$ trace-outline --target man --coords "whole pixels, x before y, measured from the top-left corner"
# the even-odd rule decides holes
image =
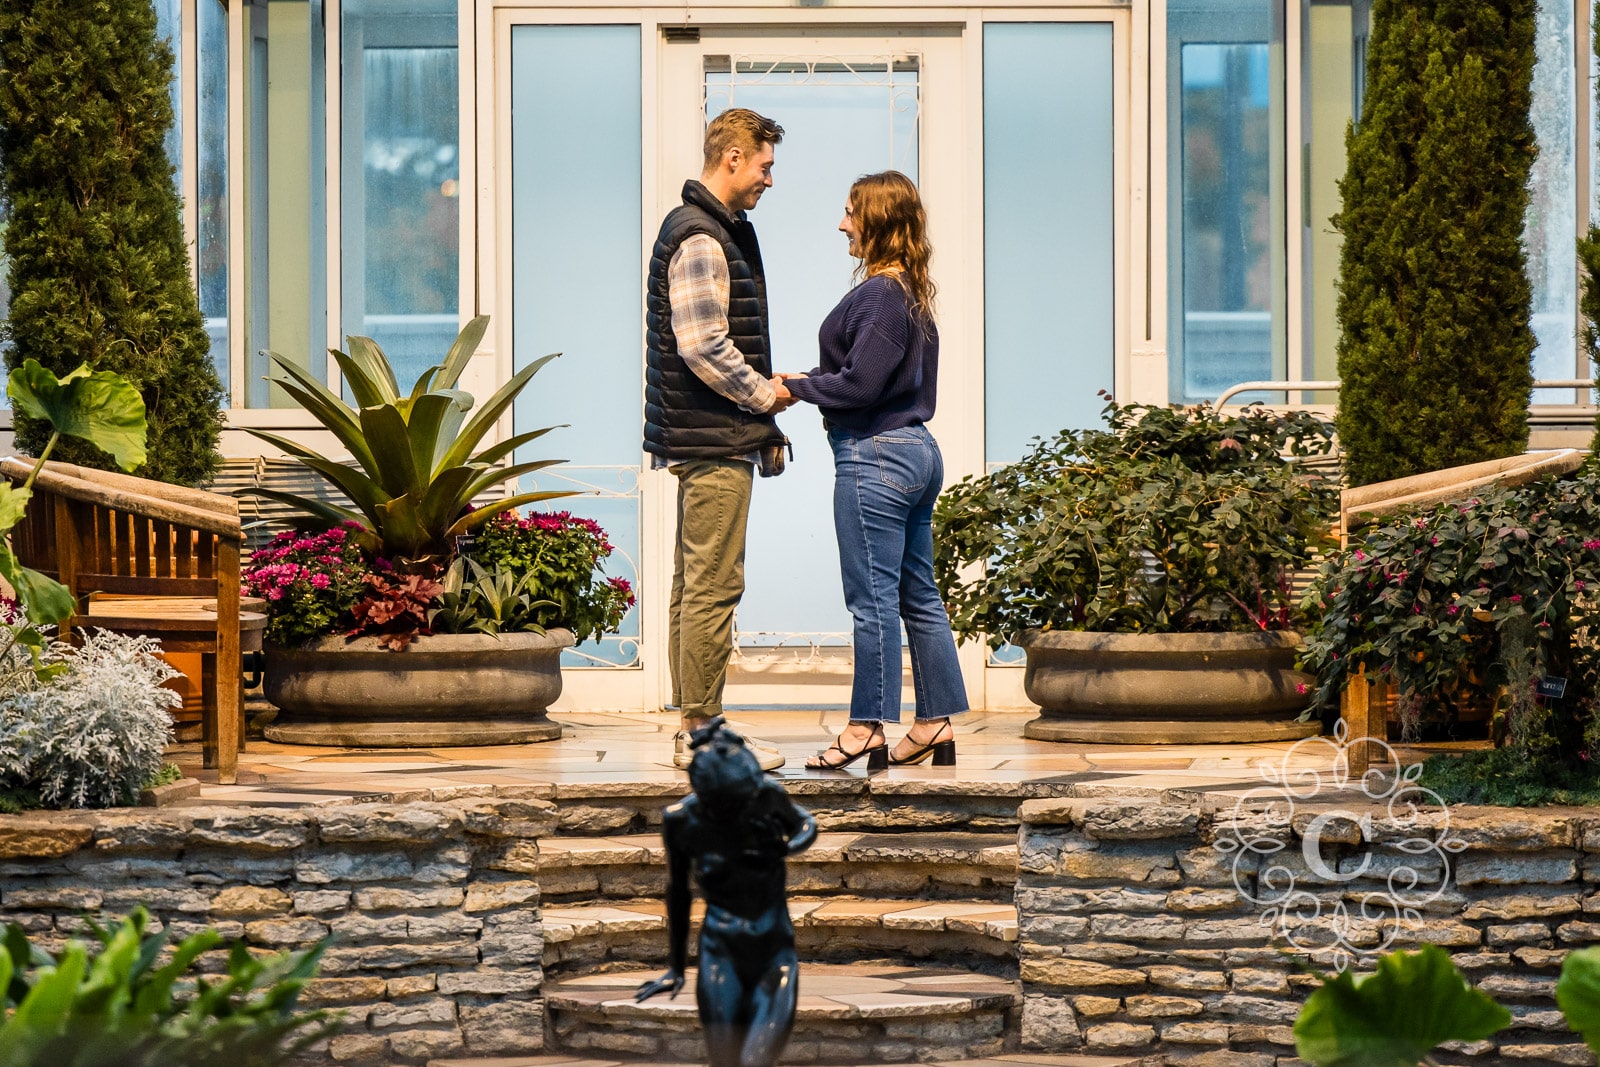
[[[687,768],[693,757],[689,735],[721,713],[734,614],[743,592],[746,531],[754,472],[762,450],[786,442],[772,416],[793,402],[772,372],[764,271],[755,233],[746,216],[773,182],[774,147],[782,141],[783,128],[753,111],[736,107],[715,118],[706,129],[702,178],[684,182],[683,204],[667,214],[653,249],[647,285],[647,370],[644,445],[656,468],[665,467],[678,479],[677,526],[667,640],[674,702],[683,720],[675,740],[674,765]],[[764,771],[781,766],[785,759],[770,744],[748,740]]]

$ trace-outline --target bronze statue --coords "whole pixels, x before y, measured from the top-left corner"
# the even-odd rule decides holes
[[[786,898],[786,857],[810,847],[818,834],[815,819],[790,799],[780,783],[766,776],[740,736],[727,729],[720,715],[692,734],[691,795],[665,809],[663,831],[669,866],[667,909],[670,942],[669,971],[637,989],[636,1001],[667,991],[674,997],[684,984],[691,895],[689,880],[691,866],[707,903],[699,944],[696,1000],[712,1067],[771,1067],[782,1052],[793,1026],[798,994],[798,962]]]

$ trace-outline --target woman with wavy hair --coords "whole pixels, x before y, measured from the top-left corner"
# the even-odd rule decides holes
[[[807,375],[781,376],[781,391],[820,407],[836,466],[834,513],[846,603],[854,619],[854,676],[849,724],[830,747],[806,763],[812,769],[838,769],[866,756],[869,771],[932,759],[935,765],[955,764],[955,739],[950,717],[969,708],[948,618],[934,580],[931,514],[944,477],[940,449],[925,424],[935,413],[939,345],[925,213],[914,183],[897,171],[862,176],[852,185],[839,229],[848,237],[850,254],[858,259],[855,285],[825,319],[819,331],[820,364]],[[891,751],[883,733],[884,721],[899,721],[901,709],[901,622],[909,639],[916,703],[915,722]]]

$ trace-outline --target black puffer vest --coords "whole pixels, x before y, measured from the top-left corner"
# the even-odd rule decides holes
[[[772,375],[764,272],[754,229],[747,220],[735,217],[698,181],[686,181],[682,194],[684,204],[667,214],[653,248],[646,294],[647,361],[644,450],[674,460],[740,457],[785,440],[771,415],[749,414],[705,384],[680,357],[672,327],[668,272],[671,260],[683,242],[695,234],[706,234],[719,241],[728,264],[730,283],[728,316],[729,336],[750,367],[765,378]]]

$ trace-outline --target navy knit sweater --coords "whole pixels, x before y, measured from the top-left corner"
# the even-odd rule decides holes
[[[925,422],[935,413],[939,342],[935,324],[914,322],[903,287],[892,276],[874,275],[852,289],[824,320],[819,331],[820,365],[805,378],[786,381],[789,391],[800,399],[817,405],[831,426],[858,436],[869,436]]]

